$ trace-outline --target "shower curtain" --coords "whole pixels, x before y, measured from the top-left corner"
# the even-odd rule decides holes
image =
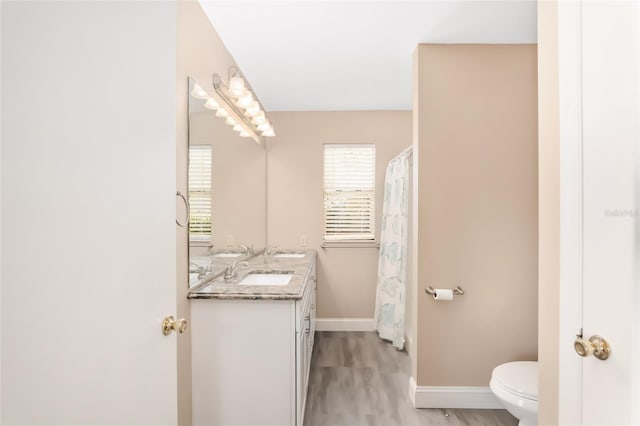
[[[405,339],[404,335],[407,251],[409,215],[409,177],[412,148],[411,146],[389,162],[386,170],[381,231],[375,316],[377,330],[381,338],[391,341],[395,347],[402,351],[404,347]]]

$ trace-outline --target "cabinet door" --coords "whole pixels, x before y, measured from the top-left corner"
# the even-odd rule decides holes
[[[313,337],[311,325],[311,320],[309,326],[308,331],[305,337],[305,343],[307,347],[306,350],[305,368],[304,372],[305,380],[304,385],[303,392],[306,396],[308,389],[308,382],[312,357],[313,347]]]
[[[296,332],[296,388],[295,392],[296,396],[296,423],[298,426],[302,426],[303,422],[305,393],[304,391],[305,387],[305,363],[307,348],[304,331]]]
[[[314,281],[310,284],[312,284],[312,288],[310,308],[310,315],[311,313],[310,322],[310,342],[309,357],[309,361],[311,360],[313,347],[315,341],[316,321],[316,314],[317,310],[316,301],[316,291],[317,283],[314,277]]]

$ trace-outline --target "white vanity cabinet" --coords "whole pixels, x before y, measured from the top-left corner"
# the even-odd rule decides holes
[[[315,261],[310,261],[307,266],[300,289],[302,295],[287,297],[282,294],[270,294],[267,288],[253,295],[236,296],[227,294],[191,295],[192,374],[193,425],[255,425],[302,426],[315,329],[316,285]]]
[[[315,333],[316,291],[316,285],[315,270],[312,277],[310,276],[307,288],[302,300],[297,304],[296,309],[297,320],[296,341],[296,388],[302,391],[296,392],[296,409],[297,425],[302,426],[305,407],[309,376]]]

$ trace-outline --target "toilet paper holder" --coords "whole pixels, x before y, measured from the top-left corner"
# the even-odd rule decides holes
[[[454,295],[464,295],[464,290],[459,286],[457,286],[452,290]],[[428,285],[425,289],[425,292],[430,295],[435,295],[436,293],[435,289],[433,287],[429,286]]]

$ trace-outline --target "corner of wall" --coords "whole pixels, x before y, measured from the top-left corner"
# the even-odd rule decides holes
[[[420,155],[419,144],[419,66],[420,44],[419,43],[413,51],[412,74],[412,143],[413,148],[412,183],[411,218],[412,236],[410,237],[411,249],[411,258],[410,266],[411,281],[413,284],[413,296],[411,301],[413,312],[412,324],[413,334],[411,343],[413,356],[411,358],[411,379],[415,385],[415,378],[418,377],[418,351],[420,335],[418,331],[419,317],[419,291],[420,285],[418,268],[419,268],[418,246],[419,242],[419,206],[419,185],[417,184],[419,176],[419,161]],[[412,400],[415,407],[415,400]]]
[[[560,186],[559,95],[559,74],[558,3],[554,0],[537,2],[538,22],[538,82],[539,138],[539,278],[539,312],[545,314],[538,317],[539,385],[539,424],[544,425],[559,424],[559,352],[560,290],[559,286],[560,274],[559,258],[560,254]]]

